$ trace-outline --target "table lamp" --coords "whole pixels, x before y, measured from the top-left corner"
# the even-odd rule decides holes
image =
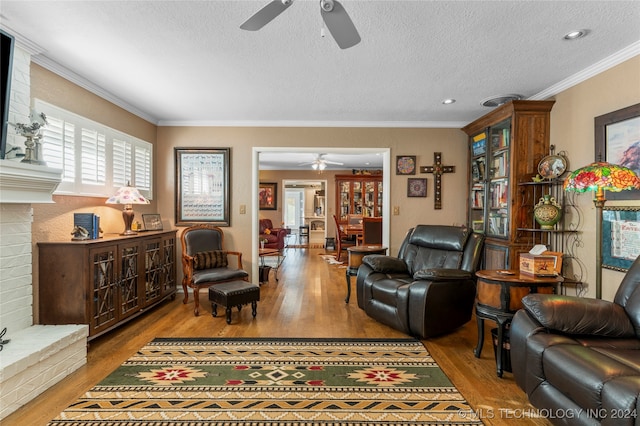
[[[597,211],[596,234],[596,299],[602,299],[602,232],[603,208],[606,202],[605,191],[619,192],[625,190],[640,189],[640,179],[633,170],[622,166],[605,162],[594,162],[573,172],[565,179],[563,187],[565,191],[571,191],[580,192],[593,191],[595,192],[593,200]]]
[[[149,204],[149,201],[141,195],[137,188],[128,185],[118,189],[117,193],[109,198],[106,202],[106,204],[124,204],[124,208],[122,213],[125,226],[125,231],[119,235],[137,235],[136,231],[131,230],[131,226],[133,221],[134,215],[132,204]]]

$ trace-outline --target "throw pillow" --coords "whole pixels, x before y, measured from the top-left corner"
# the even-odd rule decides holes
[[[194,257],[194,269],[197,270],[210,269],[214,268],[225,267],[228,265],[227,252],[220,250],[216,250],[212,251],[202,252],[197,253]]]

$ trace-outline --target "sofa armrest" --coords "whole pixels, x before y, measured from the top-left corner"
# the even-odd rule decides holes
[[[622,307],[612,302],[604,300],[557,295],[539,294],[531,294],[523,298],[522,302],[525,310],[545,328],[567,334],[584,335],[592,335],[610,337],[632,337],[636,335],[631,321]]]
[[[398,258],[390,256],[382,255],[367,255],[363,257],[362,263],[370,267],[373,271],[381,273],[408,273],[408,268],[405,262]]]
[[[416,280],[447,281],[453,281],[464,280],[473,278],[473,273],[463,270],[456,269],[438,268],[429,268],[427,269],[422,269],[414,273],[413,278]]]

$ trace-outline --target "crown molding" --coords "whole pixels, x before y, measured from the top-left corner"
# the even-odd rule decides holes
[[[160,120],[157,125],[161,127],[322,127],[345,128],[460,128],[465,126],[468,122],[446,121],[289,121],[285,120],[279,121],[182,121]]]
[[[543,100],[551,97],[605,71],[630,59],[640,54],[640,40],[613,54],[575,74],[530,97],[529,100]]]
[[[36,55],[32,55],[31,60],[35,63],[58,75],[83,88],[112,103],[141,118],[154,124],[158,125],[158,119],[126,102],[99,86],[51,59],[42,53]]]

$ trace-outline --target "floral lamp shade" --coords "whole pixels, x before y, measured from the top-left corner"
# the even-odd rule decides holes
[[[106,202],[106,204],[149,204],[150,202],[141,194],[137,188],[129,186],[124,186],[119,188],[116,194],[110,197]]]
[[[106,204],[123,204],[124,208],[122,213],[125,226],[125,231],[120,235],[134,235],[138,233],[130,229],[134,218],[134,214],[131,204],[149,204],[150,202],[141,194],[137,188],[129,186],[124,186],[119,188],[115,195],[106,200]]]
[[[632,169],[606,162],[594,162],[571,173],[564,181],[564,189],[568,191],[584,192],[589,191],[596,191],[598,195],[603,195],[604,190],[616,192],[625,190],[640,189],[640,179]]]
[[[625,190],[640,189],[640,179],[633,170],[626,167],[606,162],[594,162],[573,172],[565,179],[563,187],[567,191],[583,192],[590,191],[596,191],[593,200],[597,211],[596,226],[596,276],[595,291],[597,300],[602,298],[602,272],[601,268],[602,262],[602,211],[606,202],[605,191],[619,192]]]

